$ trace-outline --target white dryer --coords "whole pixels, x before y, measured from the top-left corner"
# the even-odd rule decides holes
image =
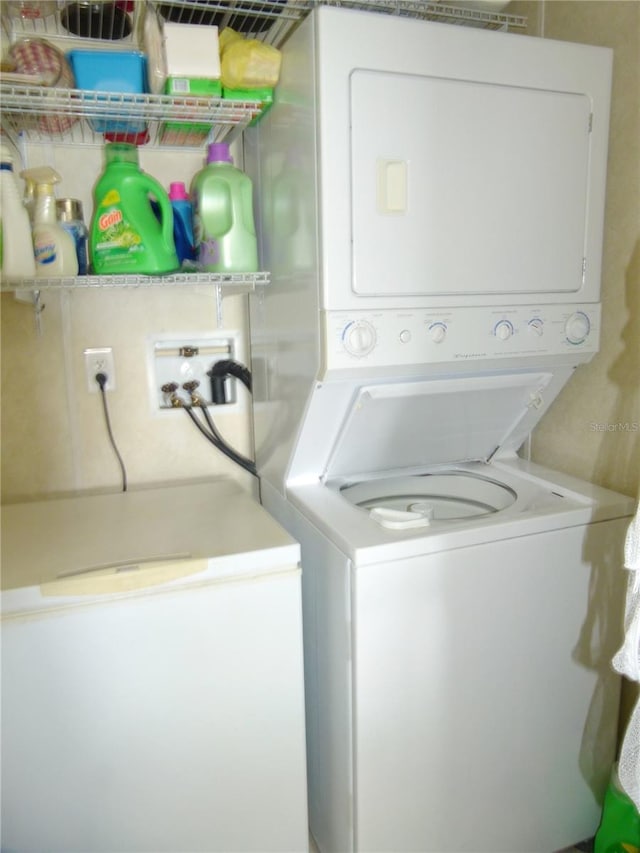
[[[302,545],[309,806],[311,830],[321,852],[550,853],[594,835],[615,750],[619,686],[609,662],[622,633],[621,548],[633,501],[522,460],[516,453],[577,367],[597,353],[600,322],[599,298],[611,65],[609,50],[322,6],[301,24],[284,47],[281,80],[273,108],[246,136],[246,166],[256,182],[263,263],[271,270],[271,285],[251,298],[251,328],[255,439],[263,503]]]

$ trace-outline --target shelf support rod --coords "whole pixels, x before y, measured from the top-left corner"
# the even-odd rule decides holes
[[[223,328],[223,297],[221,285],[217,284],[215,285],[216,301],[216,314],[217,328],[219,329]]]
[[[35,330],[38,338],[42,337],[43,333],[42,318],[41,316],[46,306],[42,301],[41,296],[41,290],[35,290],[32,294],[32,299],[34,315]]]

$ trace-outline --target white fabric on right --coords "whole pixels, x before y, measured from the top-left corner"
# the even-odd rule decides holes
[[[613,658],[613,667],[632,681],[640,682],[640,504],[628,529],[625,544],[625,567],[630,573],[628,581],[625,611],[625,638],[622,646]],[[618,773],[621,786],[640,812],[640,701],[639,699],[628,723],[622,745],[618,768]]]

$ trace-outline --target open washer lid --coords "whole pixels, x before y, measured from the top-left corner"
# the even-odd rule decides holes
[[[329,478],[469,461],[489,461],[499,449],[517,449],[546,409],[566,378],[550,394],[544,395],[553,378],[553,373],[522,372],[509,374],[458,377],[445,379],[362,386],[355,396],[329,458],[325,477]]]

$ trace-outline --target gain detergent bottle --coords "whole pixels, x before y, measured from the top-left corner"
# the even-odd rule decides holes
[[[94,189],[94,211],[90,232],[90,250],[93,272],[98,275],[138,273],[152,275],[166,273],[180,269],[173,234],[173,211],[166,192],[158,182],[139,168],[137,148],[129,143],[110,143],[105,146],[106,166]]]

